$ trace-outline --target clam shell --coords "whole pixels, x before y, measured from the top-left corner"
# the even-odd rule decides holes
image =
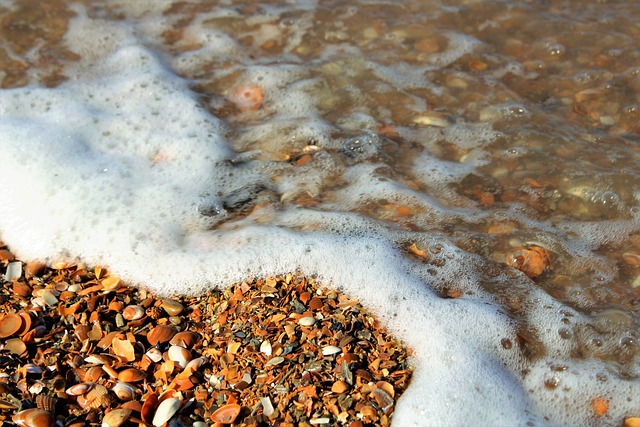
[[[23,318],[19,314],[15,313],[10,313],[3,316],[0,320],[0,338],[6,338],[12,335],[18,331],[22,326],[23,322]]]
[[[129,417],[132,411],[131,409],[125,409],[119,408],[121,409],[116,409],[111,411],[104,416],[102,423],[102,427],[118,427],[122,425]]]
[[[84,381],[87,382],[94,382],[101,378],[104,373],[104,371],[101,366],[93,366],[89,368],[88,368],[84,376]]]
[[[22,319],[22,324],[17,333],[20,336],[22,336],[30,330],[32,322],[31,317],[29,313],[25,311],[22,311],[18,313],[19,315]]]
[[[112,387],[112,391],[116,394],[116,396],[120,399],[124,401],[132,400],[135,396],[137,391],[140,391],[136,387],[131,384],[122,382],[118,382]]]
[[[159,343],[169,342],[176,332],[174,328],[170,326],[163,325],[159,325],[150,330],[147,335],[147,339],[150,345],[154,346]]]
[[[78,397],[77,401],[83,409],[86,408],[98,408],[104,405],[108,405],[111,399],[108,395],[108,390],[103,386],[99,384],[95,384],[89,391],[82,395]]]
[[[27,348],[25,343],[21,339],[17,338],[7,339],[4,346],[4,350],[8,350],[12,353],[21,356],[27,353]]]
[[[74,396],[78,396],[86,393],[90,390],[92,389],[95,384],[90,382],[86,382],[84,383],[76,384],[68,388],[65,392],[69,395]]]
[[[124,319],[129,321],[133,320],[137,320],[145,316],[145,309],[138,305],[130,305],[125,307],[122,313]]]
[[[186,348],[192,348],[200,339],[200,335],[197,333],[189,331],[184,331],[176,334],[173,337],[170,341],[170,345],[177,345]]]
[[[168,358],[172,361],[182,369],[185,367],[192,357],[191,352],[185,348],[175,345],[174,345],[169,348],[168,353]]]
[[[228,404],[221,407],[217,410],[211,415],[211,419],[215,422],[225,424],[232,424],[239,414],[241,410],[240,405],[236,404]]]
[[[19,427],[53,427],[55,424],[55,420],[52,414],[48,411],[36,408],[20,411],[11,418]]]
[[[144,372],[138,369],[133,368],[129,368],[122,371],[118,373],[118,380],[124,383],[135,382],[142,381],[147,376]]]
[[[161,402],[156,409],[155,414],[152,421],[152,425],[156,427],[160,427],[161,426],[172,418],[175,413],[179,410],[181,403],[181,399],[173,397],[175,398],[169,398]]]
[[[156,393],[152,393],[147,396],[144,402],[140,411],[141,417],[144,422],[148,424],[151,424],[154,415],[159,404],[158,397]]]

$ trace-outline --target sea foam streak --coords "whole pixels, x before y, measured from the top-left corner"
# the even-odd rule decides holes
[[[75,77],[55,88],[28,87],[0,92],[0,162],[13,184],[4,189],[0,212],[0,236],[21,259],[77,259],[86,263],[107,265],[127,280],[163,294],[180,293],[193,294],[251,276],[272,275],[299,269],[306,274],[317,274],[323,283],[343,289],[379,315],[385,325],[415,351],[415,372],[410,387],[400,400],[393,418],[394,426],[461,425],[586,424],[589,410],[567,411],[576,402],[587,404],[595,394],[611,396],[609,415],[614,421],[640,406],[640,383],[634,382],[602,384],[594,377],[600,366],[594,362],[569,361],[571,345],[556,338],[562,317],[569,312],[577,324],[582,317],[541,292],[531,290],[528,315],[549,355],[530,362],[515,348],[503,348],[501,340],[517,341],[515,324],[479,286],[476,269],[483,261],[432,235],[399,231],[353,213],[323,212],[259,202],[243,220],[233,221],[229,200],[251,198],[253,189],[266,187],[278,195],[293,187],[285,177],[275,185],[271,178],[277,166],[240,161],[225,139],[225,123],[203,109],[185,81],[175,75],[158,54],[143,46],[127,24],[110,24],[80,16],[67,38],[86,44],[84,58]],[[433,256],[442,260],[440,268],[428,271],[424,265],[405,256],[400,248],[408,241],[439,246]],[[427,284],[452,278],[474,297],[442,300]],[[550,363],[566,363],[571,369],[557,373],[568,388],[549,392],[542,384]],[[367,187],[362,180],[361,194],[351,202],[356,206],[373,193],[402,193],[402,188],[383,182]],[[111,36],[105,57],[90,59],[91,47],[104,42],[92,27],[107,28]],[[375,178],[375,172],[366,165],[352,169],[353,177]],[[321,140],[329,139],[321,124],[307,129]],[[494,279],[516,284],[524,279],[504,276]]]

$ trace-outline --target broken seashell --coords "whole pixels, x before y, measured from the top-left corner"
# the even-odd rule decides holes
[[[241,410],[240,405],[236,404],[228,404],[221,407],[214,412],[211,416],[212,420],[217,423],[228,424],[232,424],[239,414]]]
[[[155,348],[151,348],[144,354],[155,363],[157,363],[161,361],[163,357],[162,353],[159,349]]]
[[[8,350],[12,353],[17,355],[21,357],[26,356],[27,352],[27,348],[25,343],[19,338],[13,338],[7,340],[4,345],[4,350]]]
[[[122,286],[122,283],[120,277],[116,275],[111,275],[101,281],[101,284],[106,291],[114,291],[118,289]]]
[[[391,384],[385,381],[379,381],[376,383],[376,387],[383,390],[384,391],[390,396],[393,398],[395,394],[395,390]]]
[[[332,386],[331,390],[332,392],[340,394],[345,392],[349,388],[347,383],[343,381],[336,381]]]
[[[114,338],[111,345],[114,353],[118,356],[122,358],[126,361],[131,362],[135,360],[135,351],[132,343],[125,339],[123,340],[118,338]]]
[[[270,417],[275,411],[269,397],[261,397],[260,399],[263,409],[263,414],[268,417]]]
[[[307,316],[300,318],[298,321],[299,324],[303,326],[310,326],[314,325],[316,321],[313,317],[309,316]]]
[[[267,340],[266,340],[262,342],[260,346],[260,351],[268,356],[270,356],[272,353],[272,347],[269,341]]]
[[[161,426],[172,418],[175,413],[179,410],[181,402],[179,398],[172,397],[165,400],[160,403],[156,409],[155,414],[153,418],[152,425],[156,427],[160,427]]]
[[[122,313],[123,318],[128,321],[140,319],[145,316],[145,312],[144,308],[138,305],[130,305],[125,307]]]
[[[322,351],[322,355],[327,356],[339,353],[343,350],[339,347],[331,345],[323,347]]]
[[[53,427],[55,424],[55,420],[52,414],[48,411],[36,408],[31,408],[19,412],[12,417],[12,419],[19,427]]]
[[[131,409],[124,409],[120,408],[111,411],[106,414],[103,419],[102,423],[102,427],[118,427],[122,425],[129,417],[132,411]]]
[[[12,282],[16,279],[19,279],[22,275],[22,264],[19,260],[14,262],[10,262],[7,266],[5,276],[5,280],[8,282]]]
[[[104,373],[104,371],[101,366],[93,366],[88,369],[87,370],[83,378],[85,382],[96,382],[97,380],[101,378]]]

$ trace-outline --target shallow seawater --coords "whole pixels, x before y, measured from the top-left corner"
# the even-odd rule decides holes
[[[394,425],[621,425],[625,417],[640,416],[640,23],[640,9],[633,0],[601,2],[487,1],[307,1],[303,2],[205,1],[48,1],[0,1],[0,161],[3,171],[3,198],[0,208],[0,237],[21,259],[72,260],[109,265],[127,279],[162,293],[195,293],[250,276],[300,271],[356,296],[415,350],[416,375],[394,414]],[[525,274],[514,267],[541,253],[542,270]],[[609,401],[607,413],[595,414],[591,406],[595,398]]]

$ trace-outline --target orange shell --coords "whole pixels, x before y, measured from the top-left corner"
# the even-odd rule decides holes
[[[543,247],[535,245],[530,245],[516,249],[513,253],[507,254],[506,261],[508,265],[521,271],[530,278],[535,278],[542,274],[550,265],[550,259],[549,252]]]
[[[229,424],[233,423],[236,418],[239,414],[241,410],[240,405],[236,404],[228,404],[217,409],[211,416],[211,418],[215,423]]]
[[[229,96],[228,99],[232,102],[242,111],[253,111],[259,109],[261,106],[263,98],[263,93],[262,88],[255,86],[240,86],[233,91]]]

